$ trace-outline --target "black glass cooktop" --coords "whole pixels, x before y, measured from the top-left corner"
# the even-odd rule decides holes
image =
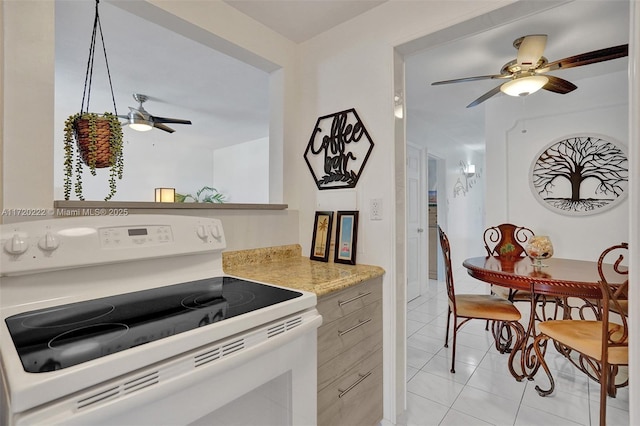
[[[61,369],[209,324],[292,299],[303,295],[298,292],[226,276],[217,277],[54,307],[15,315],[5,319],[25,371],[36,373]]]

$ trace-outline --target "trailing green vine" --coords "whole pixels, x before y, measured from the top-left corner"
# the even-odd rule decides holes
[[[115,195],[117,188],[116,179],[122,179],[124,166],[123,155],[123,134],[121,125],[116,115],[106,112],[101,115],[83,112],[70,115],[65,122],[64,131],[64,149],[65,153],[64,164],[64,171],[65,175],[64,186],[65,200],[69,200],[72,188],[79,199],[84,201],[82,176],[84,169],[83,164],[87,165],[92,176],[96,176],[98,148],[97,144],[98,132],[98,121],[107,120],[110,129],[109,144],[110,155],[108,165],[110,169],[109,178],[109,192],[105,198],[105,202],[109,200]],[[83,158],[78,139],[77,121],[81,119],[88,121],[88,144]],[[71,182],[75,171],[75,182]]]

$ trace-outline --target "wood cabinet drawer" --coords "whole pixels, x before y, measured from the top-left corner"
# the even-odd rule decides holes
[[[319,365],[317,374],[318,390],[320,391],[332,382],[339,378],[369,355],[381,349],[382,347],[382,337],[381,333],[375,333],[354,345],[338,355]]]
[[[376,425],[382,418],[382,348],[371,354],[341,377],[318,393],[318,426],[328,425],[332,426],[341,425],[355,426],[360,425]]]
[[[382,341],[382,317],[381,300],[378,300],[354,312],[353,312],[341,319],[322,326],[318,329],[318,365],[321,366],[328,361],[367,338],[377,334]]]
[[[317,308],[320,313],[323,317],[323,324],[327,324],[351,313],[375,301],[382,299],[382,277],[378,277],[367,281],[334,294],[323,297],[318,301]]]

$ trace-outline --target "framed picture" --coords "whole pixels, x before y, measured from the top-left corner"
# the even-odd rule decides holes
[[[315,216],[311,249],[310,259],[319,261],[328,262],[329,257],[330,241],[332,228],[333,212],[329,211],[316,211]]]
[[[336,246],[334,262],[355,265],[356,261],[357,241],[358,217],[358,211],[337,211],[337,217],[336,240]]]

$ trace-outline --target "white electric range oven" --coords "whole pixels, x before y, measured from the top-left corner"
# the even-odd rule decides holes
[[[316,367],[317,329],[322,320],[315,308],[315,294],[241,279],[223,274],[222,252],[226,245],[221,221],[212,218],[160,215],[74,217],[0,225],[1,260],[0,267],[0,396],[3,425],[63,424],[68,425],[214,425],[218,424],[309,425],[316,424]]]

